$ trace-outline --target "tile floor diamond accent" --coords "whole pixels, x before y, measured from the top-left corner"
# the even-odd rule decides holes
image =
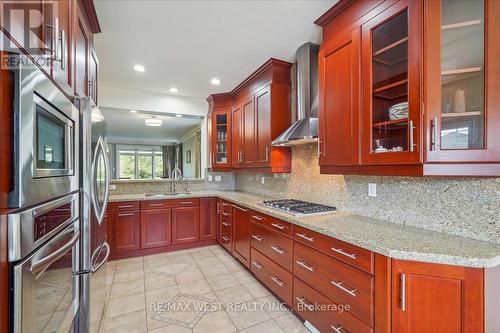
[[[218,245],[210,246],[109,262],[107,269],[108,273],[107,281],[111,296],[106,302],[106,319],[99,333],[127,332],[132,333],[182,333],[187,332],[194,333],[277,332],[308,332],[300,320],[284,307],[279,307],[280,302],[273,296],[234,258]]]

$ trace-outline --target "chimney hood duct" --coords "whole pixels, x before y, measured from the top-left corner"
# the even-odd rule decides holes
[[[319,46],[312,43],[306,43],[299,47],[296,53],[296,72],[297,114],[297,120],[286,130],[272,142],[272,146],[289,146],[314,142],[318,142],[318,112],[319,106],[318,83],[318,58]]]

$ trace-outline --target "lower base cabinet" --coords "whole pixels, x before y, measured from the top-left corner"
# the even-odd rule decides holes
[[[136,250],[140,249],[140,228],[141,230],[140,212],[136,211],[120,211],[116,212],[112,212],[109,214],[111,225],[110,227],[112,231],[112,252],[118,253]]]
[[[453,333],[462,332],[479,333],[484,332],[484,273],[483,269],[398,260],[392,260],[392,304],[393,332],[402,333],[417,332],[428,333],[426,332]]]
[[[171,221],[171,217],[172,209],[162,209],[160,210],[145,210],[141,211],[141,248],[150,248],[166,246],[172,244]]]
[[[191,207],[178,207],[172,209],[172,244],[180,244],[194,242],[198,241],[200,238],[200,210],[198,206]]]
[[[248,267],[250,263],[250,233],[249,212],[248,210],[238,206],[234,205],[233,210],[233,218],[232,222],[233,232],[233,253],[241,263]]]

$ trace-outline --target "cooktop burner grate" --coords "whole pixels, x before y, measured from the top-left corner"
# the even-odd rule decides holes
[[[282,200],[272,200],[264,201],[263,204],[268,207],[288,213],[296,215],[307,215],[327,213],[333,212],[337,210],[335,207],[317,204],[298,200],[290,199],[284,199]]]

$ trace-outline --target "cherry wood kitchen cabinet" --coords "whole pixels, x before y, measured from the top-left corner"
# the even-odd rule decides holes
[[[141,210],[141,249],[166,246],[172,244],[172,232],[171,227],[172,209],[153,209],[149,210]]]
[[[208,125],[208,136],[211,142],[209,142],[210,154],[210,166],[212,171],[217,171],[231,168],[232,160],[232,124],[232,98],[230,94],[215,94],[210,96],[207,100],[209,102]]]
[[[217,236],[217,198],[200,198],[200,240],[215,240]]]
[[[500,176],[500,95],[498,59],[500,23],[495,18],[500,14],[500,3],[489,0],[472,1],[388,0],[341,0],[315,22],[323,27],[323,39],[319,59],[320,109],[320,140],[319,151],[320,169],[322,173],[345,174],[430,176]],[[347,79],[340,82],[340,73]]]
[[[112,251],[116,253],[125,252],[139,249],[141,244],[140,233],[141,235],[141,219],[140,212],[124,210],[124,211],[112,211],[109,216],[112,222]]]
[[[228,145],[232,153],[227,155],[232,158],[227,158],[227,164],[211,163],[219,171],[228,171],[240,169],[251,170],[258,172],[291,172],[291,152],[289,147],[272,147],[271,142],[289,126],[291,121],[290,100],[290,76],[291,64],[280,60],[271,59],[229,93],[212,95],[207,99],[213,103],[213,111],[209,115],[211,122],[210,126],[212,131],[217,127],[217,122],[223,122],[224,116],[228,112],[227,101],[220,96],[231,96],[232,102],[230,124],[228,130]],[[223,145],[212,132],[212,142],[210,145],[213,152],[217,152]],[[218,160],[217,153],[211,156],[211,160]]]
[[[462,1],[436,1],[424,1],[426,39],[424,75],[427,79],[427,88],[425,92],[425,122],[427,127],[426,148],[426,159],[428,163],[425,168],[427,174],[441,174],[447,172],[451,174],[500,174],[500,74],[500,22],[498,18],[500,14],[500,2],[492,0]],[[461,163],[455,164],[449,169],[449,163]]]
[[[194,206],[190,207],[177,207],[172,209],[172,244],[180,244],[194,242],[198,241],[200,238],[200,210],[199,206]]]
[[[319,125],[319,166],[338,165],[358,165],[360,161],[360,126],[361,86],[360,73],[361,51],[361,33],[360,28],[352,29],[348,28],[321,46],[319,54],[319,71],[320,117],[321,121]],[[335,112],[328,112],[335,109]]]
[[[249,214],[249,210],[239,206],[233,204],[233,217],[232,221],[233,233],[233,255],[242,263],[249,268],[250,260],[250,229]]]
[[[438,332],[442,333],[469,332],[484,332],[484,305],[483,270],[479,269],[399,260],[393,260],[392,265],[392,306],[393,332],[403,333],[410,332]]]

